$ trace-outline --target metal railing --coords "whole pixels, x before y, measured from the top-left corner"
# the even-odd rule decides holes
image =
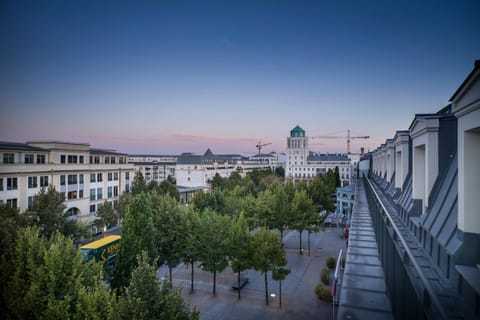
[[[429,282],[423,273],[414,256],[402,235],[398,229],[396,224],[392,218],[386,207],[384,205],[379,196],[368,177],[365,177],[366,181],[368,184],[369,188],[375,197],[376,198],[376,202],[380,207],[388,221],[386,221],[387,225],[391,226],[394,232],[393,239],[399,241],[402,245],[405,251],[404,254],[404,263],[411,264],[416,272],[422,283],[424,288],[424,293],[423,297],[420,297],[424,303],[431,302],[435,306],[435,310],[442,319],[449,319],[437,296],[434,291]]]

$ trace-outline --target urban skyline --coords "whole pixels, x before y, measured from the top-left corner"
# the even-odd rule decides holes
[[[446,105],[480,51],[480,26],[477,21],[480,5],[477,1],[447,2],[434,1],[387,3],[379,1],[330,3],[279,1],[238,2],[150,1],[141,2],[117,1],[50,1],[45,4],[32,1],[6,1],[0,6],[0,140],[22,142],[34,140],[58,140],[90,143],[93,147],[112,148],[124,153],[177,154],[184,152],[203,153],[208,147],[215,153],[256,153],[255,145],[260,141],[273,143],[261,151],[284,152],[289,131],[298,124],[310,135],[346,135],[346,129],[352,129],[352,135],[370,135],[370,140],[352,140],[352,152],[373,149],[393,135],[392,128],[401,129],[413,120],[413,114],[435,112]],[[346,152],[346,143],[343,139],[312,141],[311,150],[323,152]]]

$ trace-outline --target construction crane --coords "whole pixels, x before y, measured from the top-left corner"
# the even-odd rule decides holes
[[[351,140],[356,139],[368,139],[371,137],[369,136],[351,136],[350,131],[351,130],[347,130],[347,136],[314,136],[309,138],[314,139],[346,139],[347,141],[347,154],[350,154],[350,146]]]
[[[256,148],[258,148],[258,155],[262,154],[261,153],[261,151],[262,147],[267,146],[273,144],[271,143],[263,143],[263,144],[259,141],[257,145],[256,144]]]

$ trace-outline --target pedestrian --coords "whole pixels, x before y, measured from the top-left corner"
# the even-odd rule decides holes
[[[346,247],[348,247],[349,230],[349,228],[347,227],[344,232],[344,236],[346,240]]]

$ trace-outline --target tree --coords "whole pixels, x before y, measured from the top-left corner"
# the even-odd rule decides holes
[[[285,176],[285,170],[284,168],[280,166],[281,167],[277,167],[275,170],[275,175],[282,178]]]
[[[175,185],[176,184],[174,184],[168,180],[165,180],[161,182],[159,186],[159,190],[160,194],[167,194],[174,198],[178,201],[180,200],[180,195]]]
[[[264,274],[265,286],[265,292],[266,304],[269,305],[268,292],[268,281],[267,275],[268,271],[276,270],[280,267],[286,265],[287,262],[284,249],[281,246],[278,236],[266,229],[261,229],[253,235],[252,246],[254,249],[252,257],[253,265],[254,269],[259,271]]]
[[[280,230],[280,240],[283,244],[283,233],[285,229],[291,222],[291,208],[290,204],[288,200],[288,196],[284,188],[280,184],[276,183],[270,187],[273,197],[273,208],[272,213],[273,213],[270,224],[270,228]]]
[[[65,201],[65,195],[56,191],[54,186],[47,188],[42,188],[37,195],[35,195],[33,202],[32,207],[26,211],[26,215],[33,225],[37,225],[40,229],[41,234],[48,237],[57,231],[66,236],[73,236],[76,232],[76,221],[68,219],[67,211],[65,212],[66,207],[64,203]]]
[[[278,267],[273,270],[272,271],[272,278],[277,281],[279,281],[279,308],[283,307],[282,306],[282,282],[291,271],[292,270],[281,267]],[[283,266],[287,264],[287,260],[283,261],[282,261],[279,265]]]
[[[132,197],[132,194],[128,192],[123,192],[117,201],[115,201],[114,208],[118,217],[119,221],[118,225],[120,226],[120,222],[122,221],[125,216],[127,207]]]
[[[337,165],[335,168],[334,175],[335,173],[335,187],[339,187],[341,186],[341,182],[340,178],[339,169]]]
[[[325,210],[330,212],[335,210],[335,205],[331,196],[331,194],[335,191],[334,186],[328,183],[327,176],[321,175],[316,175],[312,181],[309,186],[308,193],[313,201],[317,208],[318,212]]]
[[[198,230],[200,217],[198,213],[190,207],[183,207],[181,212],[184,216],[183,223],[184,221],[184,230],[185,234],[181,239],[181,243],[180,258],[185,264],[190,265],[191,269],[191,293],[195,292],[194,291],[194,267],[195,263],[199,260],[200,251],[199,246],[199,232]]]
[[[14,256],[11,263],[16,267],[7,287],[6,298],[7,312],[11,318],[30,319],[36,318],[43,319],[111,319],[113,310],[113,299],[103,281],[102,265],[92,260],[85,262],[81,254],[73,245],[71,240],[58,233],[52,234],[50,239],[40,236],[40,230],[34,227],[24,229],[19,232]]]
[[[231,219],[227,216],[219,215],[210,209],[207,209],[201,213],[199,227],[199,253],[200,251],[199,260],[202,268],[207,271],[213,273],[213,294],[215,297],[216,291],[216,276],[217,272],[222,272],[228,265],[228,252],[225,240],[227,237],[231,223]]]
[[[113,288],[123,288],[128,284],[132,270],[136,267],[136,257],[143,249],[153,261],[156,260],[157,254],[155,246],[155,231],[153,221],[153,216],[151,206],[151,196],[147,193],[140,193],[132,198],[127,208],[127,211],[124,219],[122,231],[122,243],[118,257],[118,261],[114,270],[112,284]]]
[[[233,271],[237,273],[237,277],[238,299],[241,300],[241,288],[240,284],[241,272],[252,267],[252,262],[251,258],[252,254],[251,235],[249,231],[248,226],[243,213],[241,213],[237,221],[235,221],[229,231],[226,243],[231,267]]]
[[[105,199],[105,201],[101,207],[97,212],[96,216],[98,217],[94,222],[96,226],[102,228],[106,226],[108,228],[116,224],[117,222],[117,216],[114,210],[110,204]]]
[[[227,180],[228,179],[222,178],[217,172],[211,182],[212,189],[215,190],[222,190],[226,189],[227,183],[228,183]]]
[[[172,285],[172,270],[180,261],[180,256],[182,239],[185,235],[183,217],[180,213],[179,206],[177,200],[169,195],[170,194],[161,195],[154,193],[152,196],[152,202],[154,210],[154,216],[153,221],[155,229],[155,245],[157,253],[159,257],[159,262],[164,263],[169,267],[169,273],[170,285]]]
[[[159,184],[154,180],[152,180],[147,184],[147,188],[150,192],[154,190],[158,192],[160,192]]]
[[[294,198],[292,204],[292,212],[293,216],[291,224],[291,227],[299,232],[299,236],[300,240],[299,245],[299,253],[303,255],[302,242],[302,234],[312,222],[318,215],[316,212],[315,207],[311,199],[307,194],[305,190],[296,190]]]
[[[171,291],[166,283],[162,289],[156,275],[156,268],[150,263],[151,259],[145,251],[137,256],[137,266],[133,271],[129,285],[126,289],[125,296],[120,298],[119,318],[124,319],[153,319],[199,319],[199,314],[195,310],[191,312],[183,300],[179,291]]]
[[[147,192],[148,190],[143,174],[139,171],[138,170],[135,174],[131,187],[131,192],[133,197],[134,196],[144,192]]]

